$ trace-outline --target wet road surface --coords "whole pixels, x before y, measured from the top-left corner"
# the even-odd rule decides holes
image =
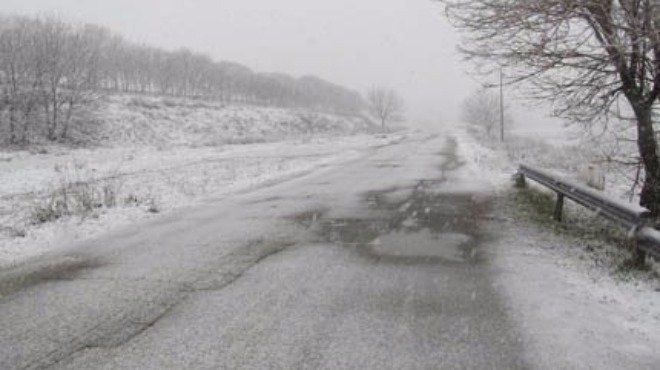
[[[62,255],[49,256],[47,262],[37,262],[16,276],[0,301],[0,368],[238,368],[523,368],[521,346],[497,290],[493,286],[493,269],[489,262],[488,237],[481,226],[490,210],[489,187],[474,181],[475,175],[464,168],[451,138],[416,135],[397,144],[367,152],[363,158],[327,168],[298,179],[226,199],[211,201],[203,207],[186,209],[160,220],[79,245]]]

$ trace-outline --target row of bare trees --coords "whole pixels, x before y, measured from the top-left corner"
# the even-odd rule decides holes
[[[68,139],[72,129],[88,118],[84,113],[93,111],[94,104],[102,94],[111,93],[153,94],[218,100],[230,102],[312,108],[340,112],[360,111],[364,103],[359,93],[311,76],[296,78],[283,74],[257,74],[237,63],[213,61],[209,56],[185,50],[169,51],[128,42],[105,28],[93,25],[72,25],[55,18],[13,17],[0,17],[0,141],[14,144],[27,143],[36,138],[45,138],[52,141]]]
[[[615,119],[621,124],[631,123],[637,134],[638,155],[644,169],[644,180],[639,203],[660,216],[660,155],[654,127],[654,111],[657,107],[660,94],[660,0],[438,0],[445,4],[447,13],[456,26],[464,32],[463,51],[487,73],[502,68],[506,69],[510,84],[522,82],[528,95],[535,98],[552,101],[558,115],[589,124]],[[620,102],[626,105],[631,119],[618,119]]]

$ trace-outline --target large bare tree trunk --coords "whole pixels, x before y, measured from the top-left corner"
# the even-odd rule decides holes
[[[56,140],[56,133],[58,122],[58,111],[57,96],[56,92],[52,91],[46,102],[44,106],[45,108],[45,116],[47,119],[47,138],[52,141]]]
[[[31,114],[33,107],[33,103],[29,103],[24,113],[24,118],[22,134],[21,143],[26,146],[29,142],[30,128],[30,124]]]
[[[49,139],[54,141],[55,139],[56,141],[56,134],[58,123],[58,106],[57,101],[56,94],[53,94],[52,107],[52,115],[51,124],[49,132]]]
[[[652,106],[642,105],[638,105],[634,108],[637,121],[637,131],[638,136],[637,141],[638,146],[645,172],[645,178],[640,198],[640,204],[650,210],[654,216],[658,216],[660,209],[660,164],[658,158],[658,147],[653,128],[652,119]]]
[[[68,102],[68,108],[65,120],[64,120],[61,134],[60,138],[63,139],[67,139],[68,137],[69,128],[73,113],[74,109],[74,103],[72,99],[71,98]]]
[[[16,133],[16,111],[15,102],[12,102],[9,109],[9,120],[10,138],[10,142],[11,144],[15,144],[17,140]]]

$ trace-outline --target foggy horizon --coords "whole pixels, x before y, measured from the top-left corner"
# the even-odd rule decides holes
[[[208,54],[214,59],[241,63],[256,72],[289,74],[293,76],[315,75],[333,83],[353,89],[363,94],[372,86],[383,86],[397,90],[405,99],[407,123],[412,126],[436,130],[438,125],[460,122],[460,105],[465,98],[485,84],[495,82],[496,78],[470,75],[471,67],[457,49],[459,34],[450,24],[437,1],[429,0],[369,0],[358,3],[348,0],[341,0],[328,3],[319,1],[287,0],[274,4],[266,0],[256,0],[247,4],[239,0],[181,2],[176,0],[131,2],[127,0],[93,3],[77,0],[7,0],[0,7],[0,13],[28,15],[53,14],[67,21],[98,24],[107,27],[132,42],[174,50],[181,48]],[[568,134],[563,127],[563,120],[550,118],[550,108],[531,106],[531,102],[519,100],[519,91],[511,91],[512,129],[524,135],[541,131],[546,135],[562,138]]]
[[[353,2],[345,0],[330,3],[289,0],[273,4],[268,1],[253,1],[249,4],[234,0],[217,2],[209,0],[182,3],[174,0],[129,2],[125,0],[95,3],[83,1],[7,0],[0,7],[0,13],[27,15],[56,15],[66,21],[97,24],[107,27],[130,41],[173,50],[184,48],[208,54],[215,59],[242,63],[256,72],[273,73],[282,72],[298,77],[311,74],[362,93],[375,84],[399,90],[406,102],[408,119],[413,125],[420,120],[429,125],[458,120],[461,101],[478,86],[474,78],[464,74],[462,57],[456,50],[457,34],[449,25],[439,6],[431,0],[406,1],[402,0]]]

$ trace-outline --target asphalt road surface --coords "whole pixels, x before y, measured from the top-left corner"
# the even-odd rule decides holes
[[[439,136],[413,135],[399,143],[367,151],[360,159],[328,166],[306,176],[179,211],[155,222],[139,225],[70,248],[67,252],[47,256],[0,277],[0,369],[49,367],[78,369],[193,368],[525,368],[519,338],[493,282],[494,269],[489,263],[489,236],[481,225],[490,208],[488,188],[465,171],[452,139]]]

